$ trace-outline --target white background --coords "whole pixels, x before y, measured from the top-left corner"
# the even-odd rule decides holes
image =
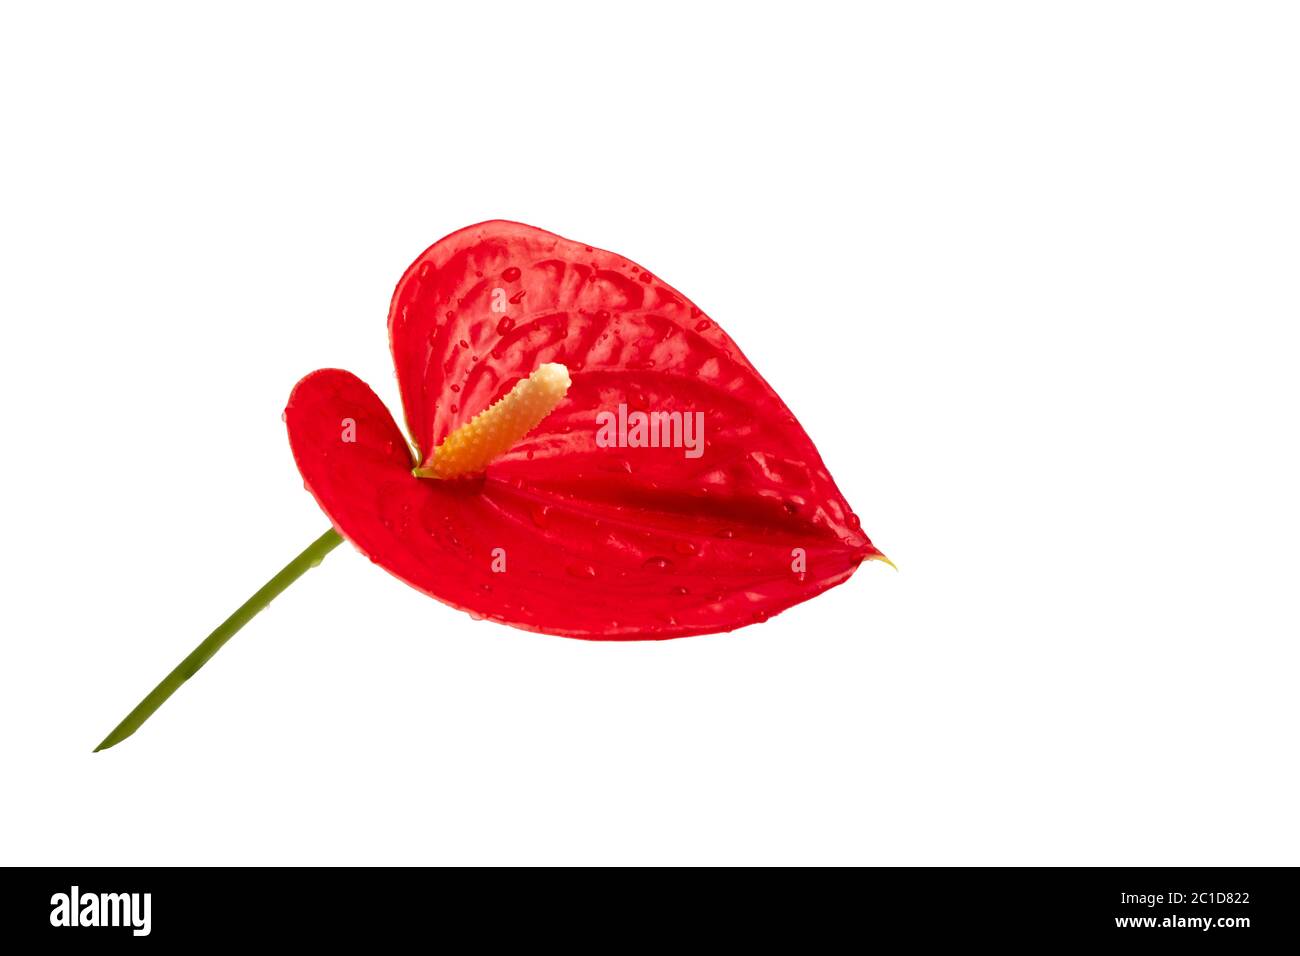
[[[1297,761],[1297,323],[1300,301],[1300,30],[1287,4],[672,4],[547,4],[337,8],[215,4],[204,14],[161,5],[9,5],[0,22],[0,341],[3,426],[0,862],[46,864],[439,863],[1290,864],[1300,862]],[[595,645],[478,623],[407,588],[344,546],[247,627],[132,740],[94,756],[91,747],[213,626],[328,524],[296,475],[279,415],[293,383],[327,364],[353,369],[398,407],[384,327],[389,296],[407,262],[443,233],[491,217],[515,218],[632,257],[692,297],[727,329],[799,416],[869,533],[902,570],[869,563],[847,584],[747,631],[657,644]]]

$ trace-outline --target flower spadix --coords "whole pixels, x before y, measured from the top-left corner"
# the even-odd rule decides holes
[[[412,470],[416,477],[446,479],[482,473],[488,465],[513,447],[559,405],[571,385],[568,369],[561,363],[545,363],[499,400],[447,436],[430,455],[428,462]]]

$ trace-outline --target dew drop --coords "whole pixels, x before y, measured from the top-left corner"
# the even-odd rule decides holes
[[[855,531],[861,529],[861,521],[859,517],[856,513],[850,512],[847,519],[848,526]]]
[[[449,320],[454,319],[455,315],[454,311],[449,310],[445,314],[445,318]]]
[[[592,579],[596,577],[597,573],[594,567],[586,563],[577,562],[569,564],[566,568],[566,572],[571,576],[580,579]]]
[[[693,542],[682,540],[678,540],[674,545],[674,549],[680,554],[684,556],[690,556],[696,554],[698,550],[697,546]]]
[[[698,322],[695,326],[695,330],[701,332],[707,330],[711,326],[712,322],[706,319]]]
[[[665,571],[672,567],[673,562],[668,558],[660,556],[652,556],[643,562],[642,567],[649,570]]]
[[[549,525],[550,506],[542,504],[534,504],[530,511],[533,522],[539,527],[545,528]]]
[[[451,384],[450,388],[453,393],[458,393],[461,389],[460,385],[456,384]]]
[[[509,282],[513,282],[519,279],[521,275],[521,270],[517,267],[510,267],[502,272],[502,280]]]
[[[690,594],[689,589],[681,585],[677,585],[672,588],[672,593],[680,596]]]
[[[724,528],[716,532],[716,537],[723,539],[731,539],[736,535],[732,529]]]
[[[506,316],[501,319],[497,325],[497,332],[503,335],[507,333],[515,327],[515,321],[512,317]]]

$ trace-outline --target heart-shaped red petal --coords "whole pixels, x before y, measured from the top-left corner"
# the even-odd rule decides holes
[[[304,480],[340,532],[377,563],[424,592],[479,616],[547,633],[597,639],[665,638],[732,629],[769,616],[845,580],[865,558],[878,557],[796,419],[724,332],[678,291],[621,257],[517,223],[488,222],[459,231],[433,245],[408,270],[394,293],[389,330],[406,417],[422,461],[436,444],[546,362],[565,363],[574,381],[565,399],[538,428],[476,480],[416,479],[406,441],[375,393],[348,372],[322,369],[298,383],[286,412],[291,444]],[[639,414],[652,424],[637,432]]]

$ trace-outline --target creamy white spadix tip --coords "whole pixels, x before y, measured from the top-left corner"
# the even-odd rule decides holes
[[[447,436],[422,466],[413,471],[419,477],[447,479],[483,472],[493,460],[506,452],[534,428],[563,400],[571,383],[567,367],[558,363],[547,363],[540,366],[498,401]]]

